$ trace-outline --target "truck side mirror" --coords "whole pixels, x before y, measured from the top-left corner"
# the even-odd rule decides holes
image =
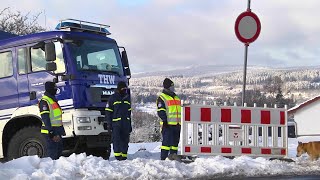
[[[129,68],[129,66],[127,54],[125,50],[121,52],[121,59],[124,66],[125,67]]]
[[[57,70],[57,66],[55,62],[47,62],[46,66],[46,70],[49,71],[53,71]]]
[[[49,42],[45,44],[45,53],[46,61],[52,61],[56,60],[56,55],[55,46],[53,42]]]
[[[129,67],[127,68],[125,68],[125,73],[127,77],[127,79],[130,79],[131,77],[131,71]]]
[[[131,77],[131,73],[128,61],[128,59],[126,51],[124,47],[119,47],[120,50],[120,48],[124,50],[121,52],[121,60],[124,67],[124,69],[127,79],[130,79]]]

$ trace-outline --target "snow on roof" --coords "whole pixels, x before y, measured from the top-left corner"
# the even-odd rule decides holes
[[[317,96],[304,102],[293,107],[288,110],[289,115],[290,114],[293,114],[298,110],[303,108],[313,103],[314,102],[315,102],[320,99],[320,96]]]

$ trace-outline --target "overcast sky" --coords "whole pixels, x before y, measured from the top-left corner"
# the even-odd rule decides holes
[[[243,65],[244,45],[235,37],[234,26],[237,16],[247,9],[247,0],[93,0],[89,1],[75,0],[1,0],[0,8],[10,7],[14,10],[33,13],[44,12],[39,19],[39,24],[45,26],[49,29],[53,29],[60,19],[71,18],[97,22],[111,25],[111,37],[117,40],[118,44],[126,47],[131,67],[133,73],[138,72],[165,70],[198,65]],[[320,20],[320,0],[251,0],[251,9],[260,19],[262,28],[259,38],[249,46],[248,65],[256,65],[281,67],[296,66],[307,66],[320,65]]]

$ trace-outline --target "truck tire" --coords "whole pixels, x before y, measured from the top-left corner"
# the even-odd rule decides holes
[[[40,131],[40,127],[30,126],[29,127],[25,127],[17,132],[15,134],[11,139],[8,146],[7,157],[8,160],[10,160],[24,156],[38,155],[39,157],[43,157],[46,153],[46,141],[44,137],[41,133]]]

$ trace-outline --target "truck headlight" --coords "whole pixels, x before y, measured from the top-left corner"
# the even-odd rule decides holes
[[[79,125],[78,130],[91,130],[93,128],[90,126],[80,126]]]
[[[78,123],[91,123],[90,117],[78,117],[76,118]]]

